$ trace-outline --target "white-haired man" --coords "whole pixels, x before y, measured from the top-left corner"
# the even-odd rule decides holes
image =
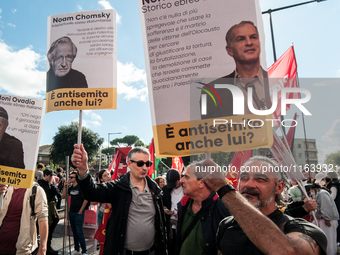
[[[50,69],[47,73],[47,92],[57,89],[64,88],[87,88],[88,86],[85,75],[80,72],[76,70],[72,69],[72,64],[77,54],[77,48],[69,37],[64,36],[60,38],[53,42],[48,52],[47,57],[50,65]]]

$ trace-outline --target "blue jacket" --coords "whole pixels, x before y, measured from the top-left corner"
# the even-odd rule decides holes
[[[207,255],[213,254],[217,254],[216,239],[216,235],[218,228],[220,222],[226,217],[231,215],[221,200],[216,193],[217,192],[212,192],[208,198],[202,202],[202,207],[200,211],[200,219],[206,250]],[[182,223],[183,219],[191,198],[185,195],[178,204],[178,221],[177,226],[176,249],[175,255],[180,254],[181,244],[181,233]]]

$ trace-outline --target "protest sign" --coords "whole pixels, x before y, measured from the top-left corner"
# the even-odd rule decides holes
[[[0,183],[14,186],[22,188],[30,188],[33,182],[35,171],[43,120],[45,104],[44,100],[7,95],[0,94],[0,179]]]
[[[218,117],[225,120],[227,124],[241,122],[245,119],[247,123],[244,129],[236,129],[220,126],[221,132],[214,122],[215,118],[209,115],[203,116],[201,98],[209,83],[219,78],[235,74],[235,61],[226,50],[226,33],[231,27],[243,21],[250,21],[257,27],[258,33],[257,57],[262,67],[266,67],[264,50],[260,53],[264,46],[264,37],[262,19],[258,1],[250,0],[239,1],[235,0],[226,1],[218,0],[172,0],[162,1],[140,0],[139,4],[142,27],[151,113],[155,144],[157,157],[176,156],[222,151],[237,151],[270,146],[272,141],[272,130],[270,121],[271,117],[246,114],[231,117],[223,112]],[[265,123],[255,129],[248,124],[248,120],[254,120]],[[267,78],[267,71],[258,68],[261,78]],[[207,111],[214,112],[215,108],[210,107],[208,98]],[[219,103],[224,104],[229,103],[222,98]],[[269,101],[269,87],[265,93]],[[200,130],[193,135],[194,130]],[[204,131],[212,127],[210,131]],[[215,84],[209,87],[214,88]],[[169,130],[174,133],[169,134]]]
[[[117,87],[116,89],[117,77],[116,25],[116,12],[112,9],[88,11],[55,15],[48,17],[48,29],[47,48],[49,49],[47,55],[48,60],[47,64],[46,97],[47,104],[46,108],[46,112],[62,110],[111,109],[116,109]]]

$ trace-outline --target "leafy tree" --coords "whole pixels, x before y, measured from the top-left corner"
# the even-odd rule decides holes
[[[111,154],[109,155],[115,154],[115,147],[108,147],[110,148],[106,148],[102,149],[102,154],[106,154],[104,155]]]
[[[328,164],[333,164],[333,168],[334,170],[335,166],[340,166],[340,151],[339,151],[326,155],[325,163]]]
[[[65,156],[71,156],[73,152],[73,145],[77,143],[78,131],[78,122],[72,122],[69,126],[64,125],[59,127],[57,132],[53,139],[50,157],[53,160],[54,164],[58,164],[65,165]],[[99,137],[99,134],[95,133],[88,128],[82,127],[82,137],[81,141],[84,145],[85,148],[88,154],[89,162],[93,161],[100,147],[104,141],[104,139]]]
[[[111,145],[118,147],[124,147],[121,145],[123,145],[127,147],[134,145],[135,146],[145,146],[144,142],[140,140],[140,138],[138,136],[134,135],[126,135],[125,137],[121,138],[117,138],[111,141],[110,142]]]

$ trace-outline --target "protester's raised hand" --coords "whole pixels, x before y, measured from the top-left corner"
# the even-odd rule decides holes
[[[80,177],[81,176],[84,175],[88,169],[88,158],[87,153],[84,148],[82,143],[80,146],[77,144],[75,144],[74,146],[74,150],[71,159],[72,164],[78,168]]]
[[[206,159],[206,160],[202,162],[202,167],[203,167],[205,171],[210,172],[203,177],[203,181],[211,190],[216,191],[220,189],[222,187],[227,184],[226,178],[225,177],[225,173],[223,172],[221,167],[220,167],[210,159]]]
[[[315,200],[313,199],[307,200],[309,199],[305,199],[304,201],[304,205],[302,206],[307,213],[309,213],[309,212],[317,210],[317,204]]]
[[[0,184],[0,194],[2,194],[6,192],[8,185]]]

